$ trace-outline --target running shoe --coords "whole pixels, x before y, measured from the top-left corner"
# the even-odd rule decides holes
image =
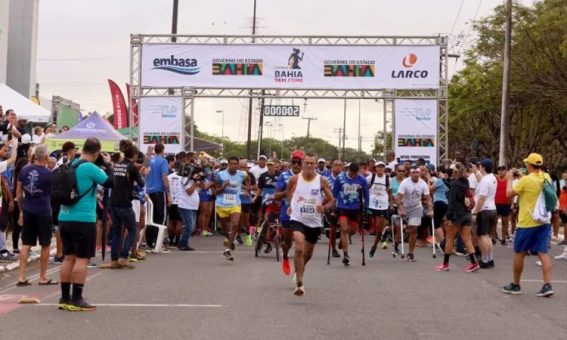
[[[482,269],[489,269],[491,268],[489,262],[480,261],[479,263],[479,267]]]
[[[350,259],[348,254],[345,254],[342,261],[345,267],[351,266],[350,265]]]
[[[134,263],[138,262],[138,258],[135,256],[130,256],[128,260],[130,260],[128,261]]]
[[[204,229],[201,233],[202,238],[203,237],[207,237],[212,235],[213,234],[205,230]]]
[[[284,258],[282,262],[282,272],[286,275],[290,275],[291,270],[289,258]]]
[[[229,241],[228,237],[227,239],[226,237],[223,242],[223,245],[228,248],[230,244]]]
[[[494,260],[491,260],[487,263],[489,264],[489,268],[494,268],[495,266]]]
[[[64,259],[64,256],[59,257],[55,256],[49,261],[53,264],[62,264]]]
[[[67,309],[65,310],[72,311],[78,311],[76,312],[83,311],[96,311],[96,306],[91,305],[86,302],[82,297],[79,301],[75,302],[71,301],[71,303],[67,305]]]
[[[60,310],[67,310],[70,303],[70,300],[68,299],[60,298],[58,306],[59,311]]]
[[[382,248],[383,250],[387,249],[388,246],[387,241],[383,241],[382,244]]]
[[[269,242],[266,246],[266,250],[265,248],[264,253],[268,254],[269,253],[272,251],[272,247],[270,243]]]
[[[416,262],[414,255],[415,254],[411,254],[411,253],[407,255],[407,261],[410,262]]]
[[[506,239],[502,239],[501,241],[501,245],[504,246],[506,246]]]
[[[551,297],[554,293],[552,289],[552,287],[550,283],[545,283],[540,290],[536,294],[536,296],[541,297]]]
[[[98,266],[94,263],[92,262],[89,262],[87,266],[88,269],[96,269],[97,267]]]
[[[253,245],[253,241],[251,236],[249,235],[247,235],[245,239],[245,245],[249,247],[251,247]]]
[[[542,267],[542,262],[538,260],[538,261],[535,262],[536,266],[541,267]]]
[[[564,251],[561,255],[555,256],[554,259],[559,260],[567,260],[567,251]]]
[[[340,256],[339,252],[335,249],[333,249],[332,252],[332,257],[335,258],[340,258]]]
[[[237,235],[236,237],[236,241],[238,242],[239,245],[245,244],[244,243],[240,235]]]
[[[18,256],[14,254],[7,252],[5,252],[0,254],[0,262],[10,263],[18,260]]]
[[[508,285],[503,287],[502,290],[503,293],[508,294],[514,295],[518,295],[522,294],[520,285],[512,283],[511,283]]]
[[[370,250],[369,255],[369,257],[373,258],[377,249],[377,246],[375,245],[373,245]]]
[[[305,294],[305,290],[303,285],[302,282],[297,282],[296,287],[293,293],[294,295],[299,296],[304,296]]]
[[[474,272],[480,269],[481,268],[478,263],[474,263],[473,265],[472,263],[465,267],[464,271],[468,273]]]
[[[230,261],[234,261],[234,259],[231,253],[231,250],[230,249],[226,249],[223,253],[222,256],[226,259]]]
[[[434,268],[436,269],[434,270],[441,271],[447,271],[451,270],[449,268],[449,264],[442,263]]]
[[[426,241],[428,244],[432,244],[433,243],[433,239],[432,236],[428,236],[426,239]]]

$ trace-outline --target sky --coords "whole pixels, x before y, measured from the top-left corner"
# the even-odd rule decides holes
[[[107,78],[116,81],[125,92],[125,84],[129,78],[130,34],[167,34],[171,32],[172,0],[40,0],[38,31],[38,54],[37,77],[42,97],[61,96],[79,103],[85,112],[97,111],[102,113],[113,112]],[[502,4],[503,0],[357,0],[344,1],[333,0],[257,0],[258,34],[273,35],[449,35],[450,53],[460,54],[474,43],[475,38],[471,23],[490,14],[495,6]],[[180,0],[178,34],[251,34],[253,0]],[[197,99],[195,109],[195,121],[199,129],[210,134],[220,136],[223,111],[224,115],[224,135],[232,140],[245,141],[246,134],[247,99]],[[350,100],[347,105],[346,146],[356,148],[358,144],[357,139],[359,106],[361,119],[362,150],[368,152],[372,149],[375,133],[383,128],[382,104],[371,100],[364,101]],[[339,100],[310,100],[296,99],[293,104],[300,104],[302,115],[316,117],[311,126],[311,135],[338,145],[337,128],[342,127],[343,102]],[[308,122],[298,118],[265,119],[275,127],[264,130],[276,139],[305,136]],[[452,59],[449,68],[451,75],[462,66]],[[519,0],[524,5],[532,4],[533,0]],[[257,116],[252,123],[257,126]]]

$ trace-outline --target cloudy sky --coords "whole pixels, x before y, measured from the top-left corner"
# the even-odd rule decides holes
[[[172,0],[40,0],[38,50],[38,80],[42,96],[60,95],[78,102],[85,111],[112,112],[112,107],[107,82],[108,78],[115,80],[122,88],[129,78],[129,37],[131,33],[152,34],[168,34],[171,29]],[[451,52],[458,54],[475,42],[470,22],[489,14],[502,0],[298,0],[257,0],[258,33],[273,35],[430,35],[449,34]],[[253,0],[179,0],[179,34],[250,34]],[[245,140],[247,100],[211,99],[199,99],[195,108],[196,122],[201,130],[221,136],[221,115],[216,110],[225,110],[225,135],[234,140]],[[308,100],[304,114],[319,118],[312,123],[311,134],[336,144],[338,140],[333,130],[342,126],[343,102],[330,100]],[[360,103],[362,122],[361,135],[365,152],[371,149],[376,131],[382,130],[382,106],[372,100]],[[350,101],[347,110],[347,146],[357,147],[359,101]],[[272,123],[277,126],[281,123],[286,138],[305,135],[307,122],[298,118],[283,118]],[[282,129],[276,126],[271,133],[274,138],[282,138]],[[450,61],[450,72],[458,70],[460,64]],[[303,112],[304,100],[296,100],[295,104],[301,103]],[[533,0],[520,0],[525,5]]]

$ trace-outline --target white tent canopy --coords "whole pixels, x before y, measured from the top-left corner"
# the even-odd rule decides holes
[[[9,109],[13,109],[17,115],[18,119],[26,119],[33,122],[49,122],[51,117],[51,112],[48,110],[34,103],[9,87],[4,84],[0,84],[0,106],[2,106],[4,112]]]

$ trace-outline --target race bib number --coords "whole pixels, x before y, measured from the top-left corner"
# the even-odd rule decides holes
[[[237,201],[236,196],[236,194],[226,194],[226,192],[223,196],[223,205],[236,205]]]
[[[348,195],[356,195],[358,192],[358,186],[356,185],[352,185],[348,184],[344,186],[344,193]]]
[[[302,216],[314,216],[316,212],[315,205],[306,204],[300,208],[300,212]]]

